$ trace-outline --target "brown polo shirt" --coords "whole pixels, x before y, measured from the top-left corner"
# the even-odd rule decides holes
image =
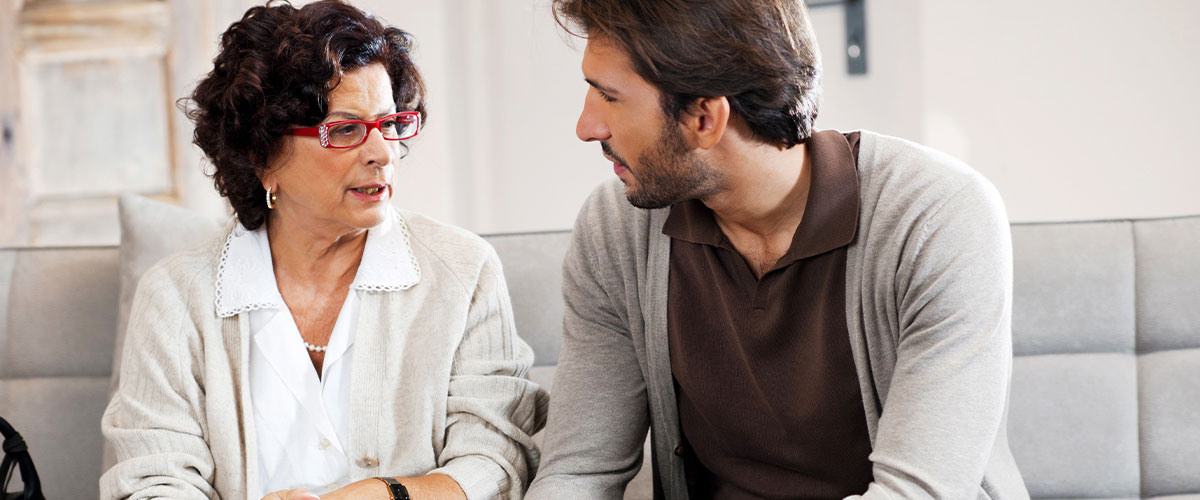
[[[785,255],[759,280],[717,225],[712,211],[696,199],[673,206],[662,232],[672,238],[668,299],[668,328],[671,364],[676,383],[681,427],[685,440],[685,468],[692,499],[794,498],[837,499],[864,492],[872,479],[869,436],[846,323],[845,294],[846,250],[856,233],[859,200],[857,170],[858,135],[827,131],[816,133],[807,143],[812,168],[811,187],[804,216]]]

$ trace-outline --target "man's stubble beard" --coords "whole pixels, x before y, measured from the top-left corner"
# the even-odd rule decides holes
[[[724,183],[722,174],[712,165],[689,149],[675,120],[667,119],[653,148],[638,157],[639,168],[636,173],[630,168],[630,174],[636,179],[636,188],[626,188],[627,199],[633,206],[644,209],[654,209],[667,207],[683,201],[702,198],[720,191]]]

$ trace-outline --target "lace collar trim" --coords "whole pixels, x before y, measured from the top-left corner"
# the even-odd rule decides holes
[[[237,222],[228,236],[222,250],[215,283],[215,306],[218,317],[228,317],[255,310],[284,307],[274,275],[268,239],[265,226],[250,232]],[[362,259],[350,289],[372,292],[389,292],[406,290],[420,281],[421,272],[412,250],[409,231],[405,222],[395,210],[389,210],[387,218],[379,226],[369,229]]]

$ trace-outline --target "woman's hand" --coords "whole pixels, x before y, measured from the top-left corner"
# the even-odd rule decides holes
[[[403,483],[412,498],[419,498],[423,500],[466,500],[466,495],[455,481],[447,475],[439,474],[431,474],[423,476],[396,478]],[[370,499],[387,500],[391,498],[390,491],[384,482],[376,478],[368,478],[348,485],[344,487],[321,496],[321,500],[363,500]],[[289,497],[279,497],[285,500]],[[276,500],[272,498],[263,500]]]
[[[339,500],[343,499],[362,500],[387,500],[391,498],[390,491],[384,482],[374,478],[368,478],[347,485],[341,488],[322,495],[322,500]]]
[[[298,488],[298,489],[275,491],[264,496],[262,500],[320,500],[319,496],[304,488]]]

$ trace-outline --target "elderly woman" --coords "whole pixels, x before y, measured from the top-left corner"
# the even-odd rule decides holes
[[[119,387],[103,418],[103,431],[117,451],[118,463],[101,479],[101,498],[316,498],[361,499],[520,498],[537,464],[538,453],[530,437],[543,423],[547,394],[523,376],[532,363],[532,351],[514,332],[510,303],[496,254],[483,240],[465,231],[390,206],[396,167],[425,119],[423,83],[409,55],[409,35],[339,1],[319,1],[297,9],[285,4],[254,7],[224,33],[214,68],[196,87],[189,114],[196,123],[195,140],[215,166],[215,184],[237,213],[227,232],[207,245],[170,256],[143,275],[134,302]]]

